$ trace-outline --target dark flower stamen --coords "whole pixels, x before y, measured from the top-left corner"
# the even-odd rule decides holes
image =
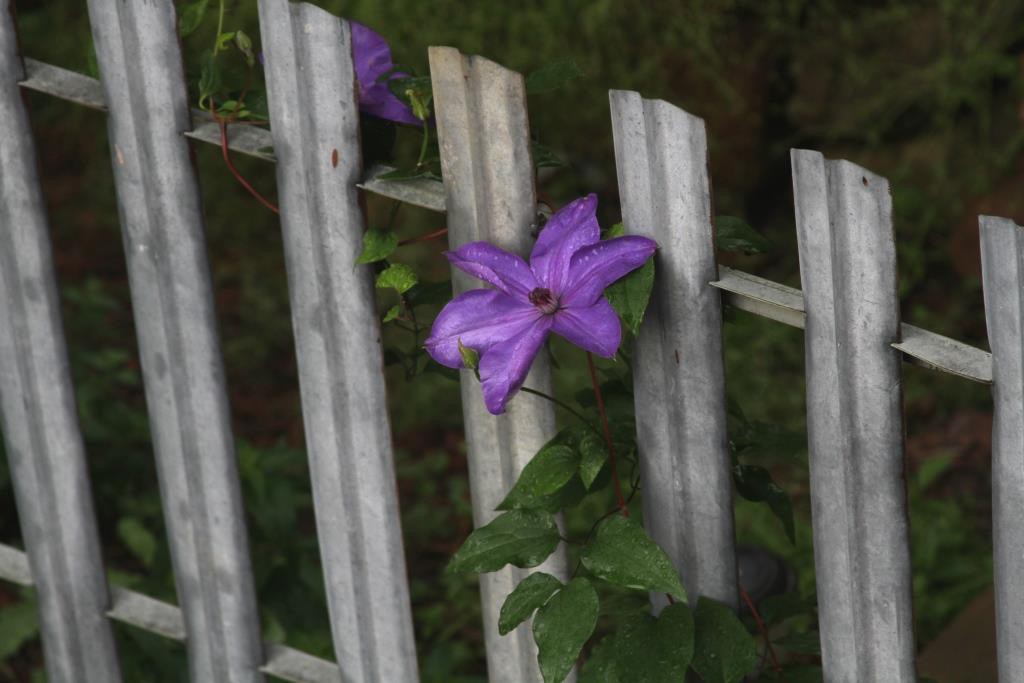
[[[558,302],[549,289],[539,287],[532,290],[529,295],[529,301],[544,313],[549,315],[555,313],[559,307]]]

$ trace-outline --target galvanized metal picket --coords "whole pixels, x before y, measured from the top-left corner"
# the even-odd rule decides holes
[[[988,334],[993,356],[993,374],[996,379],[993,387],[994,411],[992,466],[992,490],[995,594],[999,680],[1003,683],[1021,683],[1024,679],[1024,378],[1024,231],[1011,220],[982,216],[980,220],[983,281]]]
[[[645,100],[636,92],[611,91],[610,98],[622,215],[626,232],[647,236],[658,242],[656,287],[636,345],[634,366],[635,398],[645,523],[650,533],[676,563],[689,596],[705,595],[735,606],[738,601],[729,451],[727,437],[720,292],[707,284],[717,278],[713,236],[711,192],[705,122],[663,101]],[[652,597],[660,605],[665,596]]]
[[[471,241],[486,240],[524,256],[529,253],[531,227],[538,217],[523,76],[483,58],[463,55],[453,48],[432,47],[429,55],[442,167],[445,184],[449,245],[454,248]],[[470,371],[464,370],[461,380],[474,524],[481,527],[498,515],[495,510],[530,459],[556,432],[555,418],[551,404],[537,396],[519,394],[504,416],[494,417],[484,408],[479,383]],[[511,567],[481,576],[482,607],[490,680],[506,682],[539,680],[535,647],[528,622],[504,637],[497,632],[498,614],[505,597],[527,573]],[[550,394],[551,383],[548,359],[541,353],[527,377],[525,385]],[[565,557],[560,551],[539,568],[564,579],[568,574]],[[477,280],[452,268],[455,294],[479,287]]]
[[[88,9],[106,103],[112,160],[147,402],[177,590],[185,620],[191,678],[203,681],[263,681],[259,668],[263,661],[258,615],[211,289],[198,184],[184,132],[192,128],[173,4],[164,2],[126,3],[115,0],[89,0]]]
[[[355,187],[361,172],[357,86],[354,80],[350,33],[347,23],[310,4],[291,4],[284,0],[259,0],[260,21],[274,144],[290,296],[317,524],[335,651],[346,681],[414,681],[418,674],[403,550],[383,370],[383,357],[369,265],[354,265],[361,249],[364,220]]]
[[[384,181],[382,167],[362,174],[348,24],[315,7],[274,0],[259,1],[273,131],[231,126],[230,149],[276,163],[305,424],[337,665],[261,639],[205,252],[197,182],[185,138],[219,145],[220,128],[207,114],[188,110],[172,2],[88,1],[102,81],[18,56],[12,14],[0,11],[0,321],[0,411],[27,552],[0,545],[0,578],[37,587],[49,680],[117,681],[120,675],[108,617],[186,643],[193,681],[258,681],[263,671],[293,681],[412,681],[418,678],[372,287],[366,267],[353,267],[364,225],[356,188],[447,214],[451,246],[483,238],[525,255],[537,213],[523,77],[487,60],[436,47],[429,54],[445,183]],[[623,216],[628,231],[653,237],[661,245],[654,299],[638,341],[635,380],[647,526],[673,559],[689,592],[736,604],[736,573],[725,417],[720,302],[806,330],[811,491],[823,658],[827,681],[912,681],[914,656],[905,493],[902,480],[900,358],[994,386],[996,413],[993,476],[1000,675],[1002,681],[1024,682],[1024,542],[1019,521],[1024,513],[1024,312],[1024,232],[1008,220],[983,218],[982,245],[987,318],[994,355],[899,321],[890,201],[887,181],[852,164],[800,149],[793,152],[794,192],[803,292],[715,264],[704,122],[664,102],[614,90],[610,99]],[[74,408],[42,200],[19,85],[109,112],[111,147],[158,472],[181,609],[123,588],[107,588]],[[475,379],[464,375],[462,387],[475,524],[485,524],[531,455],[556,432],[552,407],[537,397],[520,394],[497,419],[485,411]],[[489,675],[495,682],[540,680],[528,625],[501,637],[496,628],[499,606],[525,571],[503,570],[481,579]],[[550,390],[548,362],[540,357],[526,384]],[[543,568],[565,577],[565,556],[556,554]],[[454,272],[456,293],[478,285]]]
[[[812,515],[822,651],[825,674],[829,681],[914,681],[914,651],[907,507],[905,501],[900,353],[890,346],[899,336],[896,260],[888,182],[847,161],[826,161],[818,151],[792,151],[794,198],[806,321],[807,403]]]
[[[105,617],[109,598],[66,350],[45,209],[37,172],[34,144],[18,82],[24,78],[12,14],[0,11],[0,264],[0,418],[20,520],[37,591],[48,679],[55,683],[119,681],[120,673],[111,626]]]

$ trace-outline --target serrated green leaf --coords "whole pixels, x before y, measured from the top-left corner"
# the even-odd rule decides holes
[[[622,683],[616,672],[615,665],[615,635],[608,635],[601,639],[592,649],[589,656],[581,669],[578,683]],[[647,602],[647,609],[651,606]]]
[[[0,661],[4,661],[19,650],[29,641],[36,637],[39,632],[36,601],[30,598],[22,601],[6,605],[0,608],[0,622],[3,626],[0,630]]]
[[[497,507],[498,510],[544,508],[548,497],[556,493],[572,479],[579,467],[579,454],[567,446],[547,444],[526,465],[507,496]]]
[[[772,246],[770,242],[756,231],[745,221],[739,218],[730,216],[717,216],[715,220],[716,236],[716,244],[717,248],[724,251],[739,252],[750,254],[763,253],[769,250]]]
[[[407,291],[417,283],[418,279],[416,275],[409,266],[402,264],[393,264],[389,266],[377,276],[376,283],[376,288],[390,288],[395,290],[400,294]]]
[[[655,272],[653,256],[645,264],[609,286],[605,291],[605,296],[616,311],[623,323],[635,336],[638,332],[648,305],[653,287]]]
[[[589,638],[596,625],[599,612],[599,601],[598,596],[590,581],[582,577],[577,577],[552,597],[538,610],[533,623],[533,634],[538,647],[538,662],[545,683],[560,683],[569,674],[583,646]]]
[[[371,229],[366,231],[363,235],[362,244],[362,250],[356,261],[357,264],[367,264],[386,259],[397,247],[400,240],[394,233]]]
[[[123,517],[118,521],[117,532],[119,537],[138,560],[146,567],[151,567],[157,549],[157,541],[155,537],[136,517]]]
[[[684,601],[686,596],[677,572],[665,552],[650,538],[639,524],[627,517],[615,515],[601,522],[597,529],[594,539],[584,547],[581,553],[581,561],[586,568],[601,579],[630,588],[670,594]]]
[[[646,614],[627,621],[615,637],[615,665],[618,676],[623,679],[651,683],[677,683],[683,680],[694,654],[694,618],[686,603],[674,603],[666,607],[656,619]]]
[[[706,683],[738,683],[756,666],[758,659],[755,642],[735,613],[728,607],[706,597],[700,597],[694,613],[695,629],[695,650],[692,666]]]
[[[394,305],[388,309],[384,316],[382,320],[383,323],[387,323],[398,318],[401,312],[401,305]]]
[[[551,63],[539,68],[528,75],[525,81],[526,90],[528,94],[537,94],[557,90],[576,78],[584,75],[573,59],[567,59]]]
[[[604,438],[589,430],[580,438],[579,445],[580,458],[579,465],[580,477],[584,486],[589,489],[598,475],[607,460],[608,454]]]
[[[187,5],[181,14],[178,22],[179,34],[181,38],[185,38],[197,29],[204,17],[209,4],[209,0],[198,0]]]
[[[544,572],[536,572],[523,579],[506,598],[501,608],[499,618],[499,634],[505,635],[532,616],[535,610],[541,607],[554,593],[562,588],[563,584],[556,578]]]
[[[479,573],[495,571],[509,564],[524,568],[534,567],[544,561],[556,548],[560,540],[559,533],[551,513],[535,510],[514,510],[500,515],[487,525],[473,531],[452,558],[447,568],[448,572],[474,572]]]

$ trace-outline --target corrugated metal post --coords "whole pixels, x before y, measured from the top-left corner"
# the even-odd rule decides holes
[[[430,47],[429,56],[445,190],[450,247],[484,239],[525,256],[531,248],[530,226],[536,219],[536,200],[523,76],[480,57],[462,55],[454,48]],[[520,393],[510,403],[506,414],[496,417],[486,412],[478,382],[470,371],[462,372],[462,398],[468,453],[474,523],[478,527],[491,521],[497,514],[494,510],[512,486],[525,464],[556,432],[552,406],[542,398]],[[510,568],[481,576],[483,614],[490,681],[522,682],[540,679],[532,635],[527,623],[506,636],[498,635],[496,620],[505,597],[527,572]],[[548,359],[541,353],[524,384],[548,393],[552,390]],[[461,271],[452,270],[456,294],[481,286],[479,282]],[[542,569],[565,577],[565,557],[558,552]]]
[[[792,165],[801,274],[806,312],[806,371],[812,515],[823,663],[826,679],[837,683],[871,681],[914,681],[914,645],[907,513],[904,474],[900,353],[889,345],[899,340],[896,256],[891,217],[891,199],[887,180],[844,160],[826,161],[818,151],[792,150]]]
[[[261,643],[248,546],[211,291],[197,181],[184,132],[192,129],[172,2],[89,0],[88,7],[106,101],[110,108],[108,127],[143,374],[157,461],[163,509],[167,523],[178,594],[185,618],[192,680],[226,682],[261,681]]]
[[[609,91],[622,215],[627,233],[647,236],[658,242],[655,291],[637,342],[634,366],[636,411],[645,523],[652,537],[669,553],[679,571],[693,603],[700,594],[737,606],[737,583],[730,464],[727,437],[720,292],[708,284],[718,279],[713,238],[711,191],[704,121],[661,100],[643,100],[637,92]],[[666,603],[663,595],[653,596],[660,608]]]
[[[993,356],[993,383],[994,413],[992,467],[994,566],[998,666],[1000,683],[1024,683],[1024,231],[1009,219],[981,216],[980,220],[983,281],[988,335]]]
[[[44,204],[39,184],[32,134],[18,84],[25,76],[17,45],[12,6],[4,1],[0,7],[0,415],[21,527],[37,587],[47,676],[52,683],[119,681],[121,677],[110,624],[105,615],[110,603],[69,368]]]
[[[259,0],[259,10],[274,141],[291,304],[318,530],[336,655],[347,680],[394,683],[417,680],[417,665],[396,487],[379,330],[369,266],[354,264],[361,250],[364,221],[355,186],[362,174],[358,104],[348,23],[314,6],[278,0]]]

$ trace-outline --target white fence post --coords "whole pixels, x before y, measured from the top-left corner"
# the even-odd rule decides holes
[[[417,680],[417,663],[398,505],[380,338],[370,267],[355,264],[361,249],[364,221],[355,186],[362,174],[357,91],[353,70],[349,24],[310,4],[291,4],[285,0],[260,0],[259,7],[292,313],[317,524],[336,656],[346,680],[397,683]]]
[[[904,476],[900,353],[891,346],[900,335],[895,246],[891,218],[891,199],[887,180],[844,160],[826,161],[818,151],[792,150],[792,164],[801,275],[806,314],[807,407],[813,529],[823,666],[826,680],[842,683],[914,681],[914,643],[907,512]]]
[[[717,279],[705,122],[661,100],[644,100],[637,92],[613,90],[609,92],[622,216],[627,233],[647,236],[658,242],[655,290],[637,341],[634,367],[636,412],[645,523],[651,535],[672,557],[692,602],[702,595],[737,606],[737,580],[729,453],[727,437],[720,292],[709,284]],[[665,597],[656,594],[655,603],[664,607]]]
[[[524,256],[531,247],[530,227],[536,218],[536,200],[523,76],[483,58],[463,55],[451,47],[430,47],[429,54],[439,142],[446,194],[447,222],[451,249],[473,240],[486,240]],[[474,523],[478,528],[495,518],[495,508],[511,488],[526,462],[556,433],[552,405],[538,397],[521,393],[512,400],[505,415],[493,416],[486,411],[478,382],[470,371],[462,371],[462,390]],[[497,631],[498,612],[506,596],[526,573],[513,567],[481,576],[483,615],[490,681],[526,682],[540,679],[529,622],[503,637]],[[538,356],[524,385],[551,393],[549,362],[544,353]],[[559,551],[540,568],[564,578],[567,574],[565,556]],[[480,286],[472,277],[452,269],[455,294]]]
[[[18,84],[24,77],[12,13],[0,2],[0,114],[0,414],[20,523],[36,584],[47,675],[52,683],[119,681],[121,676],[112,631],[105,614],[110,604],[69,368],[44,203],[39,183],[32,133]]]
[[[89,16],[109,114],[108,128],[147,403],[154,440],[162,502],[169,535],[177,591],[185,619],[192,681],[261,681],[262,646],[220,349],[217,337],[198,186],[185,133],[191,126],[174,6],[171,2],[122,2],[118,0],[88,0]]]
[[[994,417],[992,455],[992,494],[997,651],[1000,683],[1024,683],[1024,231],[1011,220],[982,215],[980,219],[983,281],[988,336],[993,356],[993,379]]]

